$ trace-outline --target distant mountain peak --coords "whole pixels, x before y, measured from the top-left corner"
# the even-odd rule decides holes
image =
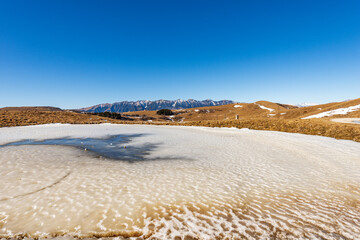
[[[161,99],[153,101],[148,100],[128,101],[116,102],[112,104],[107,103],[95,105],[90,107],[78,109],[79,111],[86,112],[91,112],[95,113],[100,112],[114,112],[119,113],[133,111],[154,110],[165,109],[163,108],[172,109],[182,109],[199,107],[216,106],[230,104],[234,103],[233,101],[229,100],[214,101],[210,99],[203,100],[201,101],[192,99],[184,100],[180,99],[174,100],[167,100]]]
[[[302,103],[296,104],[293,106],[302,107],[307,107],[317,105],[319,104],[314,103],[310,103],[304,102]]]

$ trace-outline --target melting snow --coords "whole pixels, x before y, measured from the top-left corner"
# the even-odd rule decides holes
[[[337,118],[333,119],[330,119],[335,122],[346,123],[360,124],[360,118]]]
[[[242,105],[234,105],[234,108],[238,108],[243,107]]]
[[[360,104],[358,105],[353,106],[346,108],[341,108],[324,112],[317,114],[302,118],[303,119],[319,118],[332,116],[335,115],[345,115],[351,112],[355,111],[360,110]]]
[[[0,128],[0,144],[29,139],[39,140],[65,138],[96,138],[100,141],[111,135],[134,135],[121,151],[126,152],[153,146],[142,154],[144,161],[132,163],[101,158],[77,148],[56,145],[25,145],[0,148],[0,238],[48,238],[52,237],[60,239],[91,238],[116,235],[120,239],[138,235],[137,239],[254,239],[271,239],[275,230],[285,234],[280,236],[287,239],[316,238],[331,239],[338,238],[358,239],[360,235],[358,224],[360,220],[359,208],[353,204],[360,185],[360,143],[315,136],[266,131],[197,127],[96,124],[90,125],[58,125]]]
[[[263,109],[267,110],[271,112],[275,110],[274,109],[268,108],[259,104],[256,104],[262,109]]]

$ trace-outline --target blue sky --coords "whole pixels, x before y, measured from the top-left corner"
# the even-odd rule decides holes
[[[286,103],[313,102],[318,103],[343,100],[360,97],[360,1],[304,0],[300,1],[226,1],[177,1],[173,0],[90,1],[35,1],[2,0],[0,4],[0,106],[50,105],[65,108],[77,108],[101,103],[128,100],[151,99],[228,99],[243,102],[262,100]]]

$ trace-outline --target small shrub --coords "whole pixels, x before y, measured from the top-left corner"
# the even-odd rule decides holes
[[[94,113],[94,114],[99,116],[104,117],[115,119],[121,119],[121,114],[117,113],[106,112],[103,112],[99,113]]]
[[[160,109],[162,110],[158,110],[157,113],[159,115],[163,115],[167,116],[174,115],[174,113],[169,109]]]

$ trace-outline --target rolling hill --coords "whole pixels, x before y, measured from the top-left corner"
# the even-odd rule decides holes
[[[94,113],[85,112],[81,113],[72,111],[49,107],[18,107],[4,108],[0,109],[0,127],[21,126],[51,123],[94,124],[104,123],[125,124],[142,124],[200,126],[215,127],[227,127],[246,128],[260,130],[267,130],[325,136],[341,139],[348,139],[360,142],[360,98],[358,99],[324,104],[305,107],[297,107],[292,105],[265,101],[260,101],[252,103],[234,103],[223,105],[199,107],[172,110],[174,114],[170,116],[157,115],[156,110],[151,111],[147,110],[121,113],[121,119],[114,119],[104,116],[99,116]],[[157,105],[161,107],[170,105]]]
[[[350,100],[342,102],[336,102],[305,107],[299,107],[287,104],[275,103],[267,101],[259,101],[252,103],[240,103],[223,105],[219,106],[199,107],[179,110],[175,110],[173,116],[169,117],[160,116],[156,114],[156,111],[139,111],[124,113],[128,117],[140,120],[165,121],[180,122],[209,120],[215,120],[219,121],[226,120],[233,120],[238,118],[238,120],[255,119],[306,119],[316,115],[321,117],[313,117],[316,118],[320,118],[329,119],[342,117],[353,118],[360,117],[360,106],[357,108],[360,103],[360,99]]]

